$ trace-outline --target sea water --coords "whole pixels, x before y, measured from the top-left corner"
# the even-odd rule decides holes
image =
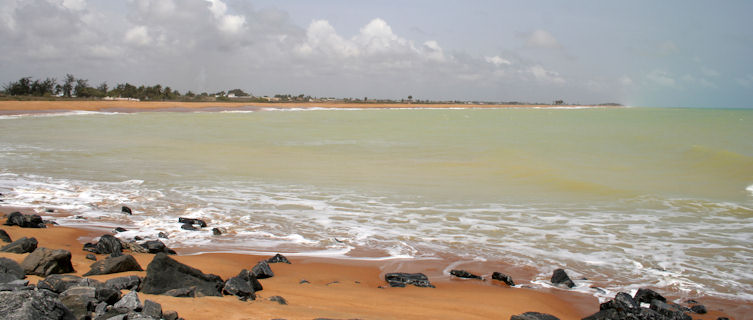
[[[252,108],[242,112],[61,113],[0,117],[0,192],[6,205],[54,209],[71,212],[73,216],[56,220],[64,225],[96,224],[130,229],[119,237],[156,237],[158,232],[168,232],[167,245],[174,248],[201,247],[203,251],[300,254],[355,259],[431,259],[450,254],[460,259],[501,260],[541,271],[534,284],[545,285],[554,268],[563,267],[576,276],[602,280],[608,292],[627,291],[646,285],[679,292],[753,301],[753,110],[614,108],[557,109],[411,109],[361,110],[297,109],[293,112]],[[211,226],[201,231],[181,230],[176,217],[202,218]],[[120,214],[122,204],[133,208],[134,216]],[[225,234],[213,237],[210,227],[219,227]],[[580,287],[588,289],[588,281],[576,280]]]

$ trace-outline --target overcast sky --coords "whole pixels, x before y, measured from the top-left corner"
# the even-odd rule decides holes
[[[562,99],[566,102],[587,104],[613,102],[637,106],[753,107],[753,1],[537,1],[271,0],[141,0],[123,1],[101,0],[0,0],[0,82],[7,83],[25,76],[63,78],[67,72],[89,80],[91,85],[123,83],[169,86],[180,91],[209,92],[239,88],[256,95],[284,93],[345,97],[444,99],[545,102]]]

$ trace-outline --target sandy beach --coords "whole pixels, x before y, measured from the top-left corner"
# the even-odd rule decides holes
[[[349,108],[357,109],[366,108],[372,109],[387,108],[512,108],[549,107],[553,108],[570,106],[534,105],[503,105],[481,104],[398,104],[364,103],[314,102],[288,103],[226,102],[190,102],[168,101],[116,101],[94,100],[73,100],[69,101],[0,101],[0,112],[10,114],[49,111],[92,111],[127,112],[150,111],[194,111],[204,109],[209,111],[224,110],[230,110],[249,107],[268,108]]]

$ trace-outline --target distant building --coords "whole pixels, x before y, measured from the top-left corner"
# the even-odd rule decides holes
[[[564,101],[562,100],[555,100],[554,103],[556,105],[560,105],[564,104]]]

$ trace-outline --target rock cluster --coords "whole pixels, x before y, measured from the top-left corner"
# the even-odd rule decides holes
[[[8,215],[6,220],[5,225],[11,226],[15,225],[24,228],[45,228],[46,226],[40,215],[33,214],[29,215],[25,215],[19,212],[13,212]]]
[[[648,289],[642,288],[633,296],[623,292],[618,293],[615,298],[600,305],[600,311],[590,316],[583,319],[584,320],[632,319],[639,320],[644,319],[659,320],[692,320],[692,316],[687,313],[705,313],[705,308],[701,305],[695,305],[691,308],[676,304],[667,302],[666,298],[652,290]],[[650,307],[643,307],[642,304],[648,304]]]
[[[385,281],[392,287],[405,287],[408,285],[413,285],[419,287],[425,287],[434,288],[435,286],[431,284],[427,276],[422,273],[387,273],[385,276]]]

